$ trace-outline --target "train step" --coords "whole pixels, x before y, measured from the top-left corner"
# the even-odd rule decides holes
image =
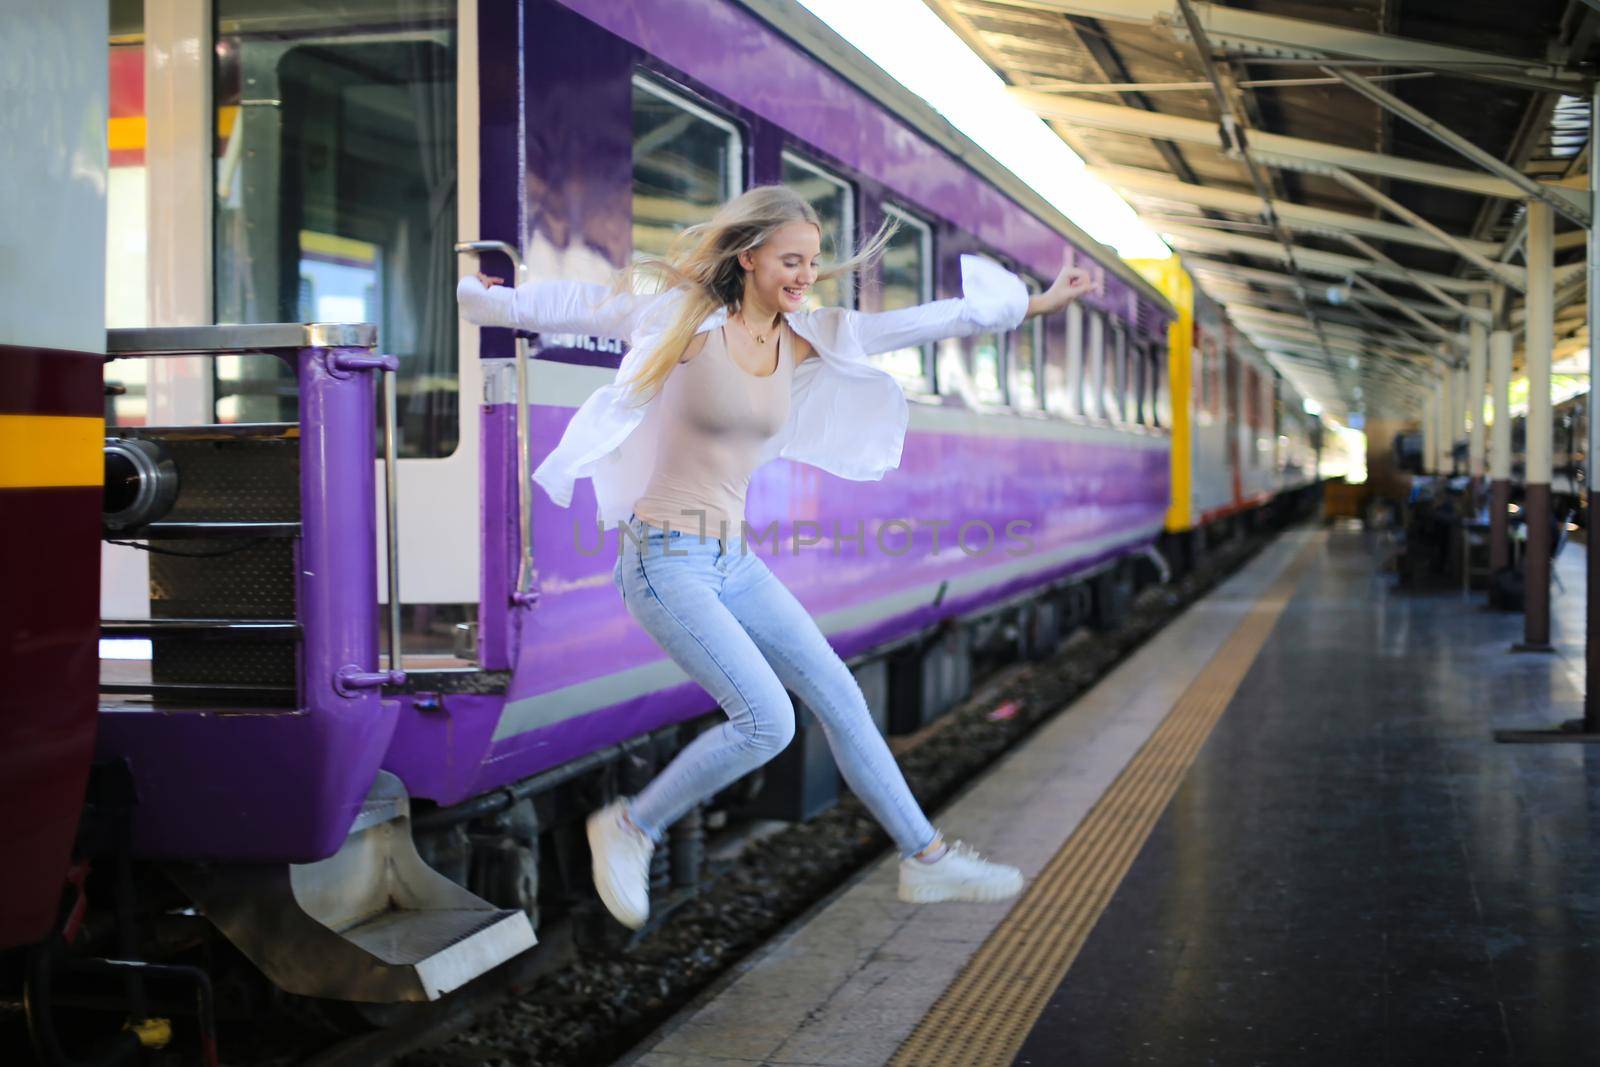
[[[124,540],[188,540],[193,539],[216,540],[242,539],[291,538],[301,536],[301,524],[296,521],[205,521],[157,521],[119,531],[119,537]]]
[[[242,864],[187,866],[172,871],[174,878],[223,934],[285,991],[300,995],[370,1003],[434,1000],[533,946],[537,941],[527,915],[522,910],[496,908],[429,867],[418,855],[411,833],[408,796],[397,777],[381,771],[344,845],[333,856],[308,864]]]
[[[299,639],[301,632],[299,623],[293,620],[190,618],[158,618],[130,620],[102,620],[100,627],[102,637],[162,639],[189,638],[242,641],[269,639]]]

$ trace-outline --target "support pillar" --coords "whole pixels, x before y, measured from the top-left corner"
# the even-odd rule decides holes
[[[1511,418],[1509,410],[1509,383],[1512,358],[1513,338],[1509,330],[1496,330],[1490,336],[1490,390],[1493,415],[1489,468],[1490,486],[1490,563],[1492,572],[1498,572],[1509,566],[1508,511],[1510,500],[1511,436]]]
[[[1527,206],[1527,244],[1528,282],[1526,301],[1525,363],[1529,382],[1529,408],[1526,423],[1524,516],[1527,529],[1525,560],[1525,635],[1519,649],[1548,652],[1550,632],[1549,597],[1551,554],[1550,524],[1551,520],[1550,484],[1552,475],[1553,422],[1550,381],[1554,326],[1553,301],[1553,213],[1548,204],[1530,199]]]
[[[1596,468],[1600,452],[1600,418],[1595,414],[1596,383],[1600,381],[1600,232],[1593,221],[1594,206],[1600,202],[1600,168],[1595,158],[1600,136],[1600,87],[1591,95],[1591,112],[1589,182],[1591,224],[1587,234],[1587,313],[1590,391],[1585,401],[1587,416],[1587,440],[1585,445],[1587,586],[1586,617],[1586,675],[1582,733],[1592,737],[1600,737],[1600,638],[1600,560],[1596,548],[1600,533],[1596,528],[1595,513],[1596,490],[1600,487],[1600,472]]]
[[[1446,368],[1434,378],[1434,475],[1450,475],[1450,370]]]
[[[1485,469],[1486,438],[1483,414],[1488,355],[1488,329],[1482,321],[1475,319],[1469,324],[1469,352],[1467,374],[1468,463],[1469,485],[1468,506],[1474,513],[1483,506],[1481,490]],[[1474,308],[1487,309],[1487,301],[1481,297],[1473,301]]]
[[[1422,441],[1421,456],[1421,474],[1426,475],[1433,473],[1436,451],[1435,442],[1434,400],[1431,393],[1425,395],[1422,401],[1420,420]]]
[[[1467,367],[1463,364],[1457,364],[1450,372],[1450,386],[1451,416],[1448,445],[1450,462],[1449,473],[1457,475],[1465,472],[1457,463],[1455,448],[1466,439],[1466,407]]]
[[[1583,717],[1543,730],[1496,730],[1497,742],[1565,742],[1600,743],[1600,718],[1596,706],[1600,699],[1595,689],[1600,680],[1600,665],[1597,661],[1596,623],[1600,620],[1600,571],[1594,553],[1595,529],[1590,519],[1586,617],[1586,673]],[[1600,261],[1600,237],[1591,221],[1587,237],[1587,312],[1589,331],[1590,413],[1585,457],[1586,485],[1591,509],[1600,480],[1594,468],[1600,442],[1600,420],[1593,415],[1594,385],[1600,381]],[[1528,306],[1530,375],[1534,356],[1535,307],[1539,310],[1538,329],[1552,328],[1548,243],[1535,254],[1534,237],[1530,228]],[[1530,406],[1528,441],[1530,490],[1534,479],[1535,441],[1540,442],[1545,505],[1548,509],[1551,440],[1549,416],[1549,346],[1542,346],[1542,389],[1531,389],[1530,404],[1544,403],[1545,415],[1541,437],[1535,437],[1533,410]],[[1600,87],[1591,94],[1589,189],[1591,208],[1600,202],[1600,169],[1593,156],[1600,143]],[[1541,243],[1550,241],[1548,209],[1543,213]],[[1530,226],[1536,220],[1530,211]],[[1534,521],[1530,505],[1529,522]],[[1532,574],[1530,553],[1530,593]]]

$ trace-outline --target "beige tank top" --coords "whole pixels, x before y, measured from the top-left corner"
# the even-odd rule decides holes
[[[735,362],[727,347],[726,326],[709,332],[699,354],[672,369],[663,385],[659,449],[653,471],[642,495],[633,503],[634,514],[652,525],[683,531],[685,536],[700,536],[700,512],[705,511],[705,538],[741,535],[746,491],[762,445],[785,426],[790,408],[793,365],[791,335],[786,323],[780,326],[775,369],[757,376]]]

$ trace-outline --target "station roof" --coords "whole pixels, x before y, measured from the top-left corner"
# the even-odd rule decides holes
[[[1525,175],[1556,203],[1556,360],[1586,346],[1584,255],[1589,128],[1600,0],[1348,0],[1338,5],[1302,0],[925,0],[1007,82],[1017,99],[1036,112],[1180,254],[1197,281],[1297,387],[1333,415],[1404,416],[1414,413],[1437,365],[1464,359],[1465,311],[1481,302],[1520,326]],[[1503,303],[1494,303],[1496,281],[1510,283]]]

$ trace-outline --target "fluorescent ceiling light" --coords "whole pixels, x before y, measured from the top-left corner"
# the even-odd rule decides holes
[[[1084,161],[1040,118],[1011,99],[1001,78],[920,0],[800,0],[801,4],[908,89],[923,98],[955,126],[1092,237],[1110,246],[1125,258],[1164,258],[1172,251],[1109,185],[1086,174]]]

